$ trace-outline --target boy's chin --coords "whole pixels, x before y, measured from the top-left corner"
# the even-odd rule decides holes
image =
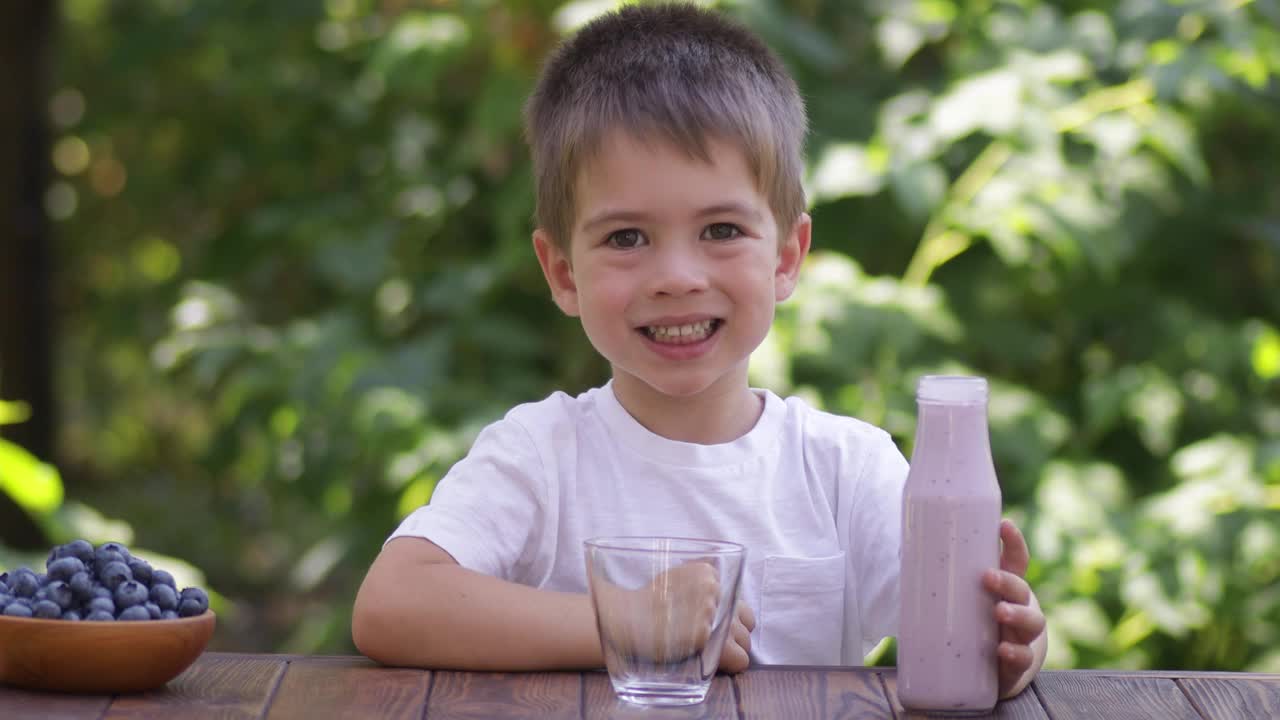
[[[729,388],[731,383],[746,388],[746,379],[744,375],[739,383],[729,375],[723,374],[713,377],[705,377],[692,373],[673,373],[667,377],[657,377],[649,375],[630,373],[615,366],[613,374],[615,386],[621,385],[627,390],[657,395],[673,400],[688,400],[698,398],[709,392],[713,392],[718,388]]]

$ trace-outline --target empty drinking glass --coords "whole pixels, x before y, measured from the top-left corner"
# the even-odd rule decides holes
[[[745,552],[742,545],[723,541],[660,537],[616,537],[585,540],[586,572],[607,668],[614,690],[622,700],[645,705],[685,705],[705,700],[733,619]]]

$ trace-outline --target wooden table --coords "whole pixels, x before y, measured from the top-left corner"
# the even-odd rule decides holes
[[[214,718],[398,718],[412,719],[533,717],[542,720],[610,718],[749,718],[803,720],[810,718],[907,718],[896,699],[894,671],[890,668],[760,667],[735,676],[717,676],[708,700],[699,707],[643,711],[616,701],[604,672],[507,674],[453,672],[384,668],[362,658],[206,653],[188,670],[159,691],[129,696],[82,696],[41,693],[0,687],[0,719],[17,719]],[[993,717],[1026,719],[1173,720],[1280,718],[1280,675],[1224,673],[1044,671],[1029,690],[997,707]]]

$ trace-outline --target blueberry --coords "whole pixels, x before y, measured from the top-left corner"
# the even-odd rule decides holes
[[[95,551],[93,563],[96,567],[101,568],[112,562],[119,562],[124,563],[126,560],[125,556],[120,553],[110,550],[105,549],[104,545]]]
[[[67,581],[67,585],[71,588],[76,598],[81,601],[91,598],[94,585],[89,573],[84,570],[75,574]]]
[[[22,617],[29,618],[33,616],[33,612],[30,606],[16,601],[10,603],[4,608],[3,615],[14,617]]]
[[[139,605],[128,607],[121,611],[117,618],[120,621],[127,621],[150,620],[150,615],[144,607]]]
[[[39,582],[35,573],[28,568],[19,568],[12,573],[9,584],[13,595],[17,597],[24,597],[29,598],[33,597],[39,588]]]
[[[117,607],[121,609],[145,603],[148,598],[148,592],[145,586],[134,580],[129,580],[116,587],[114,599]]]
[[[38,600],[33,607],[33,615],[38,618],[49,619],[57,619],[61,617],[63,609],[54,602],[50,600]]]
[[[104,621],[114,621],[115,619],[114,614],[100,610],[93,610],[84,617],[84,620],[97,622]]]
[[[172,588],[176,591],[176,583],[172,575],[166,571],[157,569],[153,569],[151,583],[153,587],[157,585],[165,585]]]
[[[152,620],[160,619],[162,612],[160,608],[154,603],[150,602],[146,602],[143,606],[147,611]]]
[[[208,609],[208,598],[206,593],[202,589],[194,587],[183,588],[180,594],[180,598],[178,610],[180,616],[185,617],[200,615]]]
[[[48,599],[58,605],[61,611],[70,609],[73,605],[75,600],[73,591],[70,585],[60,580],[50,583],[44,590]]]
[[[7,573],[0,579],[0,594],[7,594],[11,591],[7,583]]]
[[[132,574],[127,565],[121,561],[112,561],[100,567],[99,578],[103,585],[114,591],[115,591],[120,584],[132,580]]]
[[[112,600],[114,599],[114,593],[112,589],[102,585],[95,584],[92,589],[91,599],[94,598],[104,598]]]
[[[150,601],[155,604],[162,610],[176,610],[178,606],[178,595],[174,588],[167,585],[156,584],[151,587],[149,595]]]
[[[95,551],[95,555],[101,553],[117,553],[123,560],[127,562],[131,555],[127,548],[123,544],[116,542],[107,542],[98,546]]]
[[[48,566],[48,576],[51,581],[65,581],[70,579],[74,575],[85,570],[84,563],[76,557],[63,557],[51,562]]]
[[[90,613],[97,612],[104,612],[114,618],[116,607],[114,602],[111,598],[101,597],[94,597],[85,607]]]
[[[151,565],[145,561],[138,558],[130,558],[127,563],[132,573],[133,579],[138,581],[144,585],[151,586],[153,574],[153,569]]]
[[[174,620],[180,617],[176,611],[172,610],[164,610],[161,614],[161,619],[166,620]]]
[[[11,602],[15,599],[12,595],[4,592],[0,592],[0,611]]]
[[[37,582],[40,587],[46,586],[51,579],[44,573],[37,573],[36,576]]]
[[[94,558],[94,546],[86,540],[82,539],[78,539],[61,546],[60,557],[73,557],[78,559],[87,564]]]
[[[80,621],[82,618],[80,613],[75,610],[66,610],[61,614],[61,619],[67,621]]]

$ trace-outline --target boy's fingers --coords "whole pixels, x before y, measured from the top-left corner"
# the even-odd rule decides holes
[[[750,639],[750,630],[740,623],[734,622],[731,628],[731,633],[732,641],[749,653],[751,644]]]
[[[1025,576],[1029,561],[1029,551],[1025,539],[1020,531],[1012,521],[1006,518],[1002,520],[999,532],[1002,544],[1001,557],[1001,569],[1014,573],[1019,576]]]
[[[996,611],[997,620],[1003,630],[1011,634],[1012,638],[1022,642],[1029,643],[1041,634],[1046,626],[1046,621],[1042,612],[1029,606],[1002,602],[997,604]]]
[[[1029,584],[1020,576],[1008,571],[987,570],[983,577],[983,585],[1000,599],[1019,605],[1029,605],[1031,597],[1031,590]]]
[[[722,672],[734,673],[746,670],[749,664],[750,639],[748,630],[735,620],[731,625],[730,634],[725,643],[721,653],[719,668]]]
[[[745,604],[739,604],[737,611],[737,619],[745,628],[749,632],[754,631],[756,621],[752,609]]]
[[[1018,677],[1030,667],[1035,655],[1029,645],[1006,641],[1002,641],[998,646],[997,651],[1001,664],[1012,670],[1016,669]]]
[[[997,648],[998,663],[1002,695],[1016,684],[1031,666],[1034,660],[1034,654],[1030,646],[1008,642],[1001,642]]]
[[[749,667],[749,656],[743,649],[733,643],[727,643],[722,653],[719,669],[723,672],[728,673],[736,673],[744,671]]]

